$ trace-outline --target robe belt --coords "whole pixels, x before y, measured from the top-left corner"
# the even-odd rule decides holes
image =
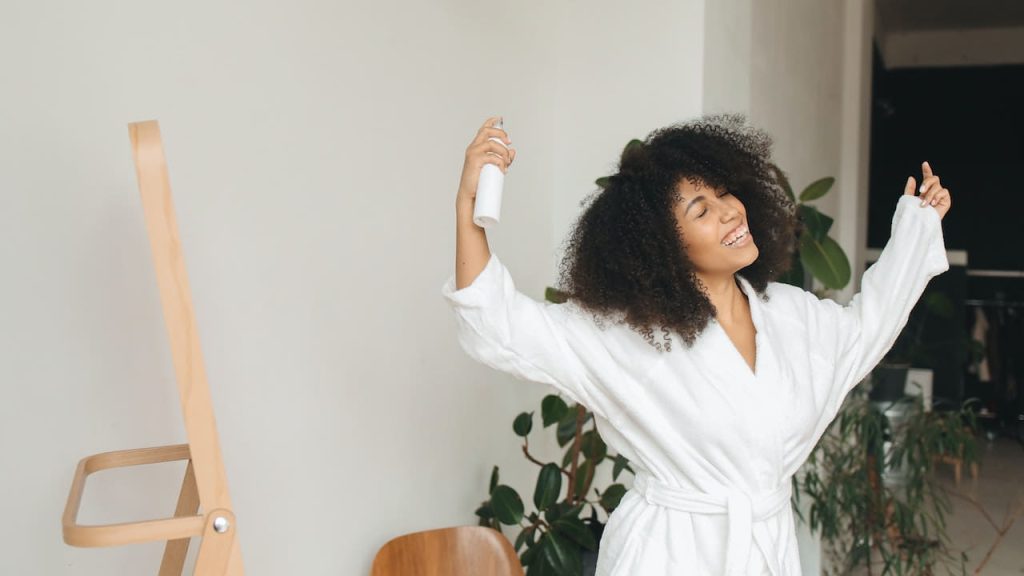
[[[792,488],[789,482],[784,483],[777,490],[756,495],[750,495],[744,491],[736,489],[720,495],[715,495],[677,488],[659,481],[644,470],[638,470],[632,487],[650,503],[696,514],[726,514],[728,518],[728,532],[725,563],[725,574],[729,576],[743,574],[753,539],[764,554],[771,572],[775,576],[781,576],[777,552],[763,523],[755,525],[754,523],[772,517],[789,506]]]

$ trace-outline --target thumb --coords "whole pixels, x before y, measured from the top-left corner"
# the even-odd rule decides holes
[[[915,186],[916,182],[913,176],[909,176],[904,191],[904,195],[911,195],[911,196],[915,195]]]

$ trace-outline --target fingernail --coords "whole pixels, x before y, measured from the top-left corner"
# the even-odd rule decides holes
[[[921,207],[922,205],[922,207],[926,205],[927,201],[926,200],[922,200],[922,201],[920,205]]]
[[[931,205],[934,206],[937,204],[937,199],[934,199],[931,201]]]
[[[925,188],[925,186],[922,182],[922,184],[919,188],[919,192],[924,192]]]

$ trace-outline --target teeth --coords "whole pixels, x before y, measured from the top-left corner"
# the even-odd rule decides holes
[[[734,236],[730,241],[723,242],[724,245],[729,246],[742,239],[749,231],[747,227],[743,227],[738,235]]]

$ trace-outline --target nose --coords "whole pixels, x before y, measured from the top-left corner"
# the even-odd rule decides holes
[[[723,217],[723,222],[728,222],[734,219],[740,215],[739,209],[735,206],[730,204],[726,204],[726,209],[722,211]]]

